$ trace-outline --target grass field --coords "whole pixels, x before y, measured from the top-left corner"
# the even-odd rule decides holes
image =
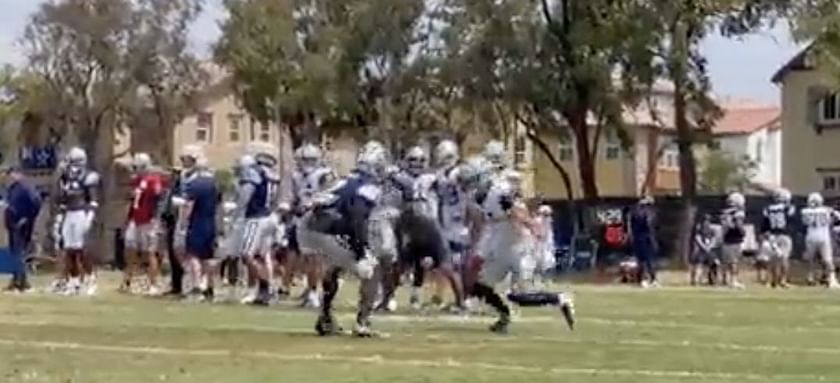
[[[840,293],[808,288],[780,291],[758,288],[742,291],[672,288],[644,291],[626,287],[575,286],[580,326],[569,333],[557,312],[546,308],[521,311],[508,336],[493,335],[486,330],[493,318],[430,317],[405,312],[376,318],[375,327],[391,335],[387,338],[364,340],[347,337],[317,338],[312,331],[315,315],[311,312],[282,305],[264,309],[227,305],[188,304],[160,299],[122,296],[105,290],[96,298],[64,298],[40,294],[0,296],[0,379],[4,382],[145,382],[314,382],[530,382],[632,383],[651,382],[840,382]],[[340,320],[348,327],[352,322],[353,290],[347,286],[342,299]]]

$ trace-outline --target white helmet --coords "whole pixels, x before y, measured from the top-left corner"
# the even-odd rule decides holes
[[[361,147],[358,153],[358,157],[365,153],[377,151],[388,152],[384,145],[380,141],[374,140],[369,140]]]
[[[784,188],[780,188],[774,192],[774,199],[775,199],[777,203],[790,203],[792,197],[790,191]]]
[[[823,197],[820,193],[816,192],[809,194],[807,201],[808,205],[811,207],[818,207],[823,205],[824,201]]]
[[[459,168],[457,175],[459,183],[468,188],[476,186],[486,179],[490,169],[490,165],[483,156],[472,156],[467,158],[463,165]]]
[[[732,192],[727,198],[727,204],[731,207],[744,208],[746,201],[744,195],[738,192]]]
[[[500,141],[496,140],[492,140],[485,145],[483,153],[484,157],[492,164],[494,168],[498,169],[502,169],[505,167],[506,157],[506,152],[504,144]]]
[[[237,168],[242,169],[253,166],[257,164],[257,162],[254,156],[250,154],[247,153],[240,156],[237,163]]]
[[[454,166],[457,164],[460,158],[458,145],[453,140],[443,140],[435,147],[435,163],[438,168],[446,168]]]
[[[539,206],[538,211],[537,209],[538,214],[545,216],[550,216],[553,214],[553,210],[549,205],[545,204]]]
[[[187,168],[191,168],[197,166],[201,163],[207,164],[206,157],[204,154],[203,150],[200,146],[192,144],[188,144],[182,148],[180,157],[183,166]]]
[[[278,155],[279,151],[275,145],[265,142],[251,142],[248,146],[246,150],[248,154],[252,156],[258,164],[268,167],[273,168],[279,164]]]
[[[318,146],[311,144],[305,144],[297,149],[294,154],[297,165],[301,170],[306,171],[312,170],[321,164],[323,157],[322,151]]]
[[[513,170],[506,170],[502,175],[503,180],[513,187],[515,191],[520,191],[522,186],[523,177],[521,173],[517,171]]]
[[[388,161],[388,156],[384,147],[380,144],[379,146],[371,145],[360,152],[357,161],[356,168],[365,172],[375,175],[382,175],[387,167]]]
[[[78,147],[72,147],[68,152],[66,156],[66,161],[68,165],[73,166],[81,167],[86,166],[87,162],[87,155],[84,149]]]
[[[146,153],[139,152],[135,154],[132,159],[132,166],[135,171],[144,171],[151,167],[152,163],[150,156]]]
[[[422,172],[428,165],[428,156],[426,152],[422,147],[418,146],[412,146],[406,153],[404,157],[404,164],[408,170],[417,173]]]

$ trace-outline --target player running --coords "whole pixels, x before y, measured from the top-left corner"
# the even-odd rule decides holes
[[[821,265],[827,277],[827,286],[832,289],[840,288],[836,276],[833,257],[831,228],[840,220],[840,212],[824,204],[823,196],[819,193],[813,193],[808,196],[808,206],[802,209],[801,213],[802,221],[806,229],[805,242],[806,248],[803,258],[811,263],[808,280],[813,283],[817,282],[816,273],[817,265]]]
[[[521,175],[514,171],[507,171],[500,180],[495,181],[480,203],[485,217],[482,229],[482,239],[478,249],[480,269],[477,281],[472,289],[473,294],[496,309],[500,317],[489,329],[494,332],[506,334],[510,321],[510,308],[494,290],[494,286],[505,280],[511,274],[526,278],[522,273],[522,259],[527,256],[537,238],[535,234],[537,230],[520,195]],[[511,292],[508,296],[509,300],[521,306],[559,306],[570,329],[574,327],[574,311],[573,300],[569,294],[541,292]]]

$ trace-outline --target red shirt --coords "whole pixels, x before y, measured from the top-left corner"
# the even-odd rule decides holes
[[[152,173],[147,174],[137,175],[132,178],[131,183],[131,187],[133,191],[132,198],[132,203],[130,208],[128,217],[129,221],[139,225],[146,224],[156,218],[156,213],[159,199],[163,194],[164,189],[162,176]]]

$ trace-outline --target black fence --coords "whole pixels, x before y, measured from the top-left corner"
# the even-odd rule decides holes
[[[551,200],[543,202],[553,207],[554,219],[555,240],[559,249],[569,248],[575,240],[584,237],[599,241],[597,236],[603,224],[599,218],[610,214],[625,213],[639,202],[638,198],[603,198],[597,201],[583,201]],[[671,258],[675,257],[679,226],[683,206],[680,197],[663,197],[656,199],[654,206],[657,241],[659,245],[660,257]],[[696,200],[697,213],[694,218],[699,219],[708,214],[714,221],[718,221],[720,213],[725,206],[726,196],[699,196]],[[757,228],[760,226],[764,208],[773,203],[773,198],[769,196],[746,196],[746,210],[747,222]],[[802,253],[804,229],[798,219],[792,223],[794,235],[794,257]],[[806,205],[806,196],[793,197],[793,203],[798,209]],[[827,204],[834,206],[840,205],[840,199],[827,199]]]

